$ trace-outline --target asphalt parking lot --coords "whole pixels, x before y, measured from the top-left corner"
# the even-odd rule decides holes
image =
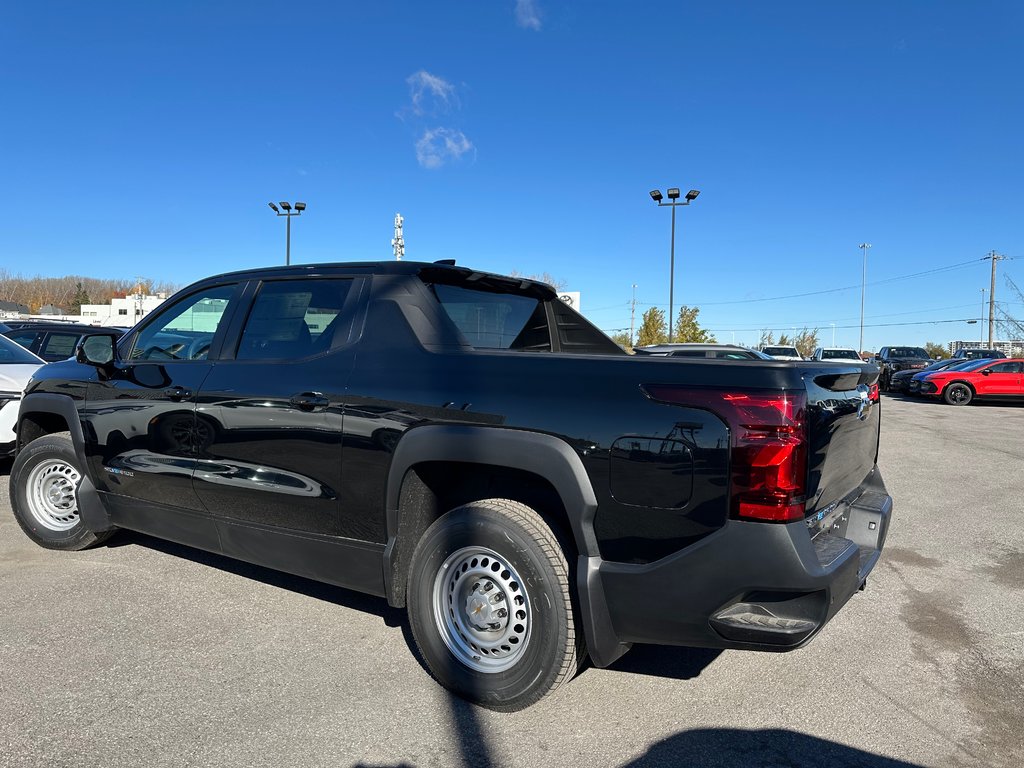
[[[960,408],[884,397],[880,466],[896,505],[886,551],[867,585],[808,648],[785,655],[637,647],[610,669],[588,669],[553,696],[521,714],[494,714],[453,699],[432,681],[413,655],[402,613],[377,600],[137,535],[122,534],[97,550],[68,554],[38,549],[25,538],[11,516],[7,488],[8,462],[0,466],[0,766],[368,766],[809,766],[1021,766],[1024,759],[1024,407],[983,405]]]

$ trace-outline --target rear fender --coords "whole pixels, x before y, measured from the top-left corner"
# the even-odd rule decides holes
[[[596,495],[579,455],[561,439],[545,434],[497,428],[460,425],[428,425],[409,430],[399,442],[394,454],[388,479],[386,502],[386,525],[387,543],[384,555],[384,582],[389,603],[395,606],[404,605],[404,594],[410,556],[420,532],[403,533],[401,527],[401,497],[410,471],[418,464],[429,462],[449,462],[490,465],[523,471],[544,479],[556,490],[566,512],[578,554],[576,580],[581,617],[591,658],[596,667],[608,666],[631,646],[619,642],[615,636],[598,572],[601,561],[593,524],[597,508]]]

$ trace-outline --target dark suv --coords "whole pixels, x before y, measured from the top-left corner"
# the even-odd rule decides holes
[[[1007,356],[1000,351],[995,349],[969,348],[960,348],[951,356],[955,359],[971,360],[976,359],[1003,359]]]
[[[109,328],[69,323],[24,322],[14,323],[11,329],[2,333],[9,338],[48,362],[63,360],[73,356],[79,343],[85,339],[95,335],[104,335],[118,338],[124,333],[123,329]]]
[[[923,348],[900,346],[887,346],[882,348],[874,358],[880,369],[879,387],[883,391],[889,391],[892,377],[896,372],[907,370],[921,371],[933,362],[929,355]]]

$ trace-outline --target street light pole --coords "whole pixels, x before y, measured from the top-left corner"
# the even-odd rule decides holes
[[[269,207],[273,210],[278,217],[282,216],[286,217],[286,265],[290,265],[290,223],[291,217],[300,215],[306,208],[305,202],[296,202],[293,207],[289,202],[279,202],[280,208],[272,202],[268,203]]]
[[[862,291],[861,300],[860,323],[860,335],[859,344],[857,352],[859,357],[862,353],[863,349],[864,310],[865,306],[866,277],[866,270],[868,250],[873,246],[869,243],[861,243],[860,247],[863,253]]]
[[[680,188],[669,188],[665,193],[671,202],[663,202],[663,197],[660,190],[652,190],[649,194],[659,207],[671,207],[672,211],[671,218],[670,265],[670,287],[668,329],[668,340],[670,344],[673,340],[674,282],[674,259],[676,207],[688,205],[699,196],[700,191],[691,189],[687,192],[683,201],[678,203]]]
[[[980,329],[980,336],[979,341],[980,347],[984,347],[984,326],[985,302],[986,288],[981,288],[982,300],[982,304],[981,313],[979,321]]]

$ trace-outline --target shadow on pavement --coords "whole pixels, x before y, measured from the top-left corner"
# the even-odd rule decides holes
[[[701,767],[706,768],[834,768],[922,768],[917,764],[890,758],[797,732],[783,729],[749,730],[725,728],[713,728],[684,731],[657,743],[638,759],[625,764],[621,768]]]
[[[608,668],[614,671],[681,680],[687,680],[695,678],[721,654],[722,650],[667,646],[643,646],[637,645]]]
[[[111,548],[132,545],[140,546],[207,566],[299,594],[363,612],[380,616],[388,627],[401,627],[406,631],[405,611],[389,606],[385,599],[244,562],[233,558],[127,530],[121,530],[105,546]],[[413,639],[407,634],[406,639],[411,644]]]

